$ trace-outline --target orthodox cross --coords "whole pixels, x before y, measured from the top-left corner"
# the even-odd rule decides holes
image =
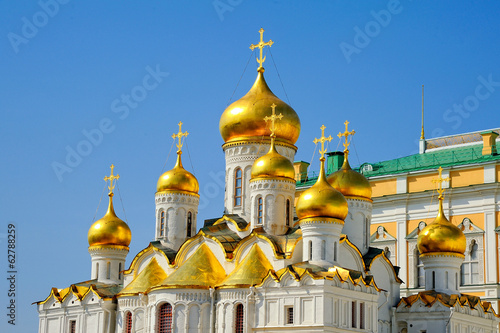
[[[345,137],[345,142],[343,143],[344,149],[344,151],[348,151],[348,147],[350,144],[350,142],[348,142],[348,136],[351,135],[351,136],[355,134],[355,131],[348,131],[348,126],[349,122],[347,120],[344,122],[345,126],[345,131],[346,132],[342,133],[339,132],[337,136],[341,139],[343,135],[344,139]]]
[[[271,120],[271,128],[270,126],[271,133],[271,137],[275,137],[275,131],[276,129],[275,125],[275,121],[276,119],[281,120],[283,117],[282,113],[278,114],[280,115],[276,115],[275,111],[276,105],[273,103],[271,106],[272,110],[272,114],[271,116],[267,116],[263,119],[267,122],[269,120]]]
[[[112,193],[116,183],[116,180],[114,185],[113,181],[118,179],[121,177],[118,175],[113,175],[114,165],[112,164],[110,168],[111,168],[111,173],[109,177],[107,176],[104,177],[104,179],[107,183],[108,179],[110,182],[110,186],[109,184],[108,188],[110,192],[111,193]]]
[[[178,123],[179,127],[179,131],[176,135],[175,132],[172,136],[172,137],[175,141],[176,138],[178,138],[178,144],[176,144],[178,151],[181,151],[182,145],[182,137],[187,137],[187,136],[189,133],[187,131],[183,133],[182,130],[182,122],[180,122]]]
[[[325,137],[324,132],[324,131],[326,128],[323,124],[320,129],[322,130],[322,135],[319,139],[315,138],[313,142],[316,144],[319,142],[321,143],[321,148],[319,151],[321,155],[320,161],[325,159],[324,155],[326,152],[326,148],[325,150],[324,144],[327,140],[329,143],[332,139],[331,134],[329,137]]]
[[[442,188],[442,183],[446,181],[448,181],[450,180],[449,176],[448,178],[443,178],[442,175],[442,167],[439,167],[438,170],[439,174],[439,178],[431,180],[433,181],[431,182],[438,183],[439,183],[437,191],[439,194],[439,198],[443,198],[443,194],[445,190],[445,189]]]
[[[264,63],[266,59],[265,55],[263,58],[263,49],[266,45],[267,46],[271,47],[274,42],[271,40],[265,43],[263,40],[263,34],[264,30],[262,27],[259,31],[260,35],[260,42],[257,44],[251,44],[250,48],[252,51],[256,48],[258,47],[260,50],[260,59],[258,58],[256,58],[257,61],[260,65],[261,68],[263,65],[263,61]]]

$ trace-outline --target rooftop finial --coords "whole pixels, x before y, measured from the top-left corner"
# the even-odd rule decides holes
[[[349,134],[351,136],[355,134],[355,132],[354,130],[349,132],[348,130],[348,126],[349,122],[347,120],[344,122],[345,128],[345,132],[343,133],[339,132],[337,136],[341,139],[343,135],[344,139],[345,137],[345,141],[343,144],[344,148],[344,152],[348,152],[348,147],[350,144],[349,140],[348,142],[348,138]]]
[[[420,139],[423,140],[425,139],[424,134],[424,85],[422,85],[422,117],[422,122],[421,135]]]
[[[177,148],[178,148],[178,152],[180,152],[182,148],[182,137],[187,137],[187,136],[189,133],[187,131],[183,133],[182,130],[182,122],[180,122],[178,123],[179,127],[179,131],[176,135],[175,132],[172,136],[172,137],[175,141],[176,138],[178,138],[178,144],[176,144]]]
[[[267,116],[263,119],[267,122],[269,120],[271,120],[271,128],[270,126],[271,133],[271,137],[274,138],[275,138],[276,135],[275,134],[276,127],[275,126],[275,120],[277,119],[281,120],[283,118],[283,114],[281,113],[278,115],[277,116],[275,112],[276,104],[273,103],[271,106],[272,110],[272,114],[271,116]]]
[[[258,47],[260,50],[260,58],[256,58],[257,61],[260,65],[259,69],[262,68],[263,68],[263,63],[264,63],[266,59],[265,55],[263,58],[263,50],[264,46],[268,46],[271,47],[274,42],[271,40],[265,43],[263,40],[263,34],[264,30],[262,27],[259,31],[260,35],[260,42],[257,44],[251,44],[250,48],[252,51],[256,48]]]
[[[113,184],[113,181],[118,179],[121,177],[118,175],[113,175],[114,165],[112,164],[110,168],[111,168],[111,172],[110,176],[105,176],[104,179],[107,183],[108,179],[110,181],[110,185],[108,186],[109,192],[110,190],[109,194],[112,194],[113,192],[114,186],[115,188],[116,180]]]
[[[331,134],[329,137],[325,137],[324,132],[324,131],[326,128],[323,124],[320,129],[322,130],[322,136],[318,139],[319,138],[315,138],[313,142],[316,144],[319,142],[321,143],[321,148],[319,151],[320,155],[321,153],[320,161],[324,161],[325,159],[324,154],[325,156],[326,150],[324,144],[327,140],[329,143],[332,139]]]
[[[437,192],[439,193],[439,198],[441,201],[444,197],[443,194],[445,190],[445,189],[442,188],[442,183],[446,181],[448,181],[450,180],[449,176],[448,178],[443,178],[442,175],[442,167],[439,167],[438,170],[439,174],[439,178],[435,179],[432,180],[432,182],[440,184],[438,186]]]

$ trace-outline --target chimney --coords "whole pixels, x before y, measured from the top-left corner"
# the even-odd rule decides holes
[[[327,155],[327,167],[326,172],[328,175],[338,170],[342,167],[344,159],[344,153],[340,151],[335,151],[337,152],[329,152],[325,155]]]
[[[302,161],[298,161],[293,163],[294,168],[295,172],[295,178],[297,182],[305,181],[307,178],[307,170],[310,164],[311,163],[309,163]]]
[[[499,134],[493,131],[486,131],[480,133],[483,139],[483,144],[482,155],[496,155],[497,153],[496,142],[496,138],[497,138]]]

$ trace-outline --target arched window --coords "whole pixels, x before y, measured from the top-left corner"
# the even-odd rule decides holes
[[[478,245],[475,240],[472,240],[468,249],[468,251],[466,251],[464,261],[461,267],[461,285],[475,284],[479,283],[479,264],[478,249]]]
[[[432,288],[434,291],[435,287],[436,279],[435,271],[432,271]]]
[[[416,271],[417,283],[417,287],[425,287],[425,272],[423,263],[420,257],[420,254],[417,248],[416,253]]]
[[[123,263],[119,263],[118,270],[118,279],[121,280],[122,276],[121,278],[122,264]]]
[[[313,248],[312,241],[309,241],[309,254],[308,258],[309,256],[309,261],[313,260],[312,259],[312,250]]]
[[[244,331],[244,309],[242,304],[238,304],[236,307],[235,316],[235,333],[243,333]]]
[[[187,217],[187,236],[189,239],[192,235],[192,213],[190,212],[188,212]]]
[[[99,263],[96,263],[96,269],[95,273],[96,271],[95,278],[98,279],[99,275]]]
[[[242,172],[241,168],[237,168],[235,171],[234,191],[234,206],[241,206],[242,196]]]
[[[334,254],[333,252],[334,256],[334,261],[337,261],[337,242],[334,242]]]
[[[157,333],[171,333],[172,331],[172,307],[169,303],[165,303],[160,306],[158,313]]]
[[[164,232],[165,218],[165,211],[161,211],[160,218],[160,236],[164,236]]]
[[[257,216],[258,224],[262,224],[263,222],[263,198],[261,197],[260,196],[257,200]]]
[[[291,216],[290,211],[290,201],[291,200],[287,199],[286,204],[286,226],[290,226],[290,220]]]
[[[125,328],[124,332],[127,333],[132,333],[132,313],[130,312],[126,312],[125,319],[125,323],[124,328]]]

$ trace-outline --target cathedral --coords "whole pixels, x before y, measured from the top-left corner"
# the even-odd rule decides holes
[[[294,161],[301,126],[299,116],[294,109],[274,95],[265,80],[263,49],[272,45],[272,41],[264,42],[261,28],[259,43],[250,47],[259,49],[257,79],[246,95],[229,105],[221,115],[219,125],[225,160],[225,182],[224,215],[214,219],[205,219],[203,227],[197,231],[199,195],[199,184],[195,176],[184,168],[182,162],[183,139],[188,135],[179,123],[178,132],[172,136],[177,144],[177,158],[173,168],[159,176],[155,198],[154,240],[132,258],[130,266],[124,266],[132,237],[129,226],[115,214],[113,203],[114,188],[119,175],[114,175],[114,165],[107,177],[109,202],[106,214],[90,226],[88,240],[91,260],[90,279],[61,289],[53,288],[45,300],[37,302],[40,333],[72,333],[261,332],[480,332],[485,333],[498,332],[498,317],[492,304],[473,294],[462,293],[461,270],[468,249],[464,230],[448,220],[444,206],[447,177],[442,168],[433,168],[438,175],[427,181],[438,187],[439,199],[432,220],[422,226],[414,236],[422,271],[422,285],[416,289],[407,289],[407,271],[401,272],[388,250],[394,240],[392,256],[396,255],[397,241],[384,226],[384,214],[374,206],[373,191],[378,190],[363,170],[353,170],[349,164],[349,139],[354,133],[345,122],[345,132],[338,135],[343,141],[344,152],[328,153],[324,145],[333,139],[323,124],[313,142],[319,146],[320,171],[318,177],[306,178],[303,163]],[[374,211],[382,229],[372,234]]]

